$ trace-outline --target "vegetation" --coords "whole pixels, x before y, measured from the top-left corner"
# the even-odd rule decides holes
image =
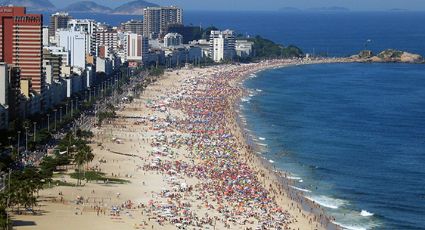
[[[248,40],[254,43],[253,48],[254,57],[257,58],[286,58],[301,57],[304,55],[303,54],[302,50],[295,46],[291,45],[287,47],[285,47],[282,45],[277,44],[270,40],[261,37],[261,36],[257,36],[253,38],[249,38]]]
[[[389,50],[386,50],[382,52],[377,55],[380,58],[385,59],[402,58],[400,57],[404,54],[402,53],[404,52],[397,50],[387,49]]]
[[[206,28],[201,31],[202,35],[202,39],[206,39],[209,40],[211,32],[211,31],[218,30],[220,30],[216,27],[214,26],[210,26]]]
[[[78,167],[78,171],[77,184],[80,185],[81,185],[81,177],[82,167],[85,163],[87,164],[93,160],[94,159],[94,155],[90,146],[86,145],[85,145],[81,147],[83,148],[79,148],[77,152],[74,156],[74,162],[77,166]]]
[[[111,183],[116,183],[120,184],[129,183],[129,181],[127,180],[116,178],[110,177],[106,177],[104,173],[96,171],[86,171],[83,178],[80,179],[84,179],[88,181],[101,181]],[[77,171],[69,175],[72,177],[70,178],[79,179],[81,173],[79,170],[75,170]]]
[[[33,206],[37,203],[36,195],[40,189],[41,190],[46,179],[40,171],[40,170],[33,167],[28,167],[21,171],[17,170],[12,172],[6,182],[8,185],[5,192],[2,193],[0,198],[1,202],[0,209],[4,208],[8,205],[12,207],[17,207],[18,213],[21,207],[23,207],[27,210],[32,210]]]
[[[116,117],[116,109],[111,103],[107,103],[109,104],[106,104],[106,111],[100,112],[98,115],[98,125],[101,126],[103,121],[106,120],[111,119],[115,117]]]
[[[157,77],[160,76],[164,74],[164,68],[160,67],[154,67],[150,69],[149,72],[149,76],[153,76]]]

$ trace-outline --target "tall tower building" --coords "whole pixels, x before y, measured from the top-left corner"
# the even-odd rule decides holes
[[[227,60],[232,60],[234,57],[236,53],[235,48],[235,39],[233,31],[229,30],[224,30],[226,31],[211,31],[210,38],[210,56],[215,62],[219,62]]]
[[[86,64],[86,45],[87,33],[80,31],[75,31],[71,28],[66,30],[59,30],[58,32],[59,42],[59,46],[65,48],[65,50],[69,52],[70,56],[69,60],[69,64],[73,67],[78,67],[85,70]]]
[[[51,18],[49,28],[49,36],[51,37],[55,36],[57,29],[63,29],[67,28],[68,24],[68,21],[72,19],[72,18],[68,13],[64,12],[58,12],[56,13],[51,15]]]
[[[8,7],[0,6],[0,62],[4,62],[8,64],[13,64],[21,69],[21,80],[29,80],[32,86],[31,89],[37,93],[42,93],[43,86],[42,69],[42,15],[38,14],[26,14],[26,7]]]
[[[147,56],[149,47],[148,39],[144,36],[133,33],[127,33],[125,39],[125,48],[126,60],[128,61],[141,62]]]
[[[183,9],[171,6],[169,7],[148,7],[144,9],[143,14],[144,18],[143,23],[143,35],[150,38],[154,39],[162,36],[166,33],[168,25],[175,24],[183,24]]]

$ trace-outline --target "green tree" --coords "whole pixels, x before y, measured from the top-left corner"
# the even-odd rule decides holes
[[[87,164],[93,160],[94,159],[94,155],[90,146],[86,145],[83,146],[78,150],[74,157],[74,162],[77,166],[78,174],[78,179],[77,184],[81,185],[81,172],[83,171],[83,167],[82,167],[85,163]]]

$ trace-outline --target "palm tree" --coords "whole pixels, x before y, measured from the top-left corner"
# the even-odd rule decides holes
[[[88,163],[92,161],[94,159],[94,155],[91,147],[85,144],[79,148],[79,149],[77,153],[74,157],[74,161],[78,168],[78,179],[77,184],[81,185],[81,179],[80,177],[82,169],[82,166],[86,163],[88,169]]]
[[[82,166],[85,162],[86,157],[85,154],[84,150],[80,149],[74,157],[74,163],[77,165],[78,169],[78,174],[77,185],[80,185],[80,175]]]

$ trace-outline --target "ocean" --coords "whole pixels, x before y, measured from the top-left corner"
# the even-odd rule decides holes
[[[252,135],[258,138],[259,143],[267,146],[261,154],[281,169],[291,172],[297,180],[296,187],[306,191],[305,195],[325,207],[330,215],[336,217],[336,222],[349,229],[425,229],[425,152],[425,65],[391,64],[324,64],[300,66],[264,71],[244,83],[250,90],[250,98],[243,103],[243,112]]]
[[[248,127],[263,145],[267,145],[262,154],[266,158],[272,160],[276,166],[292,173],[297,180],[297,187],[306,191],[306,196],[326,207],[329,214],[335,216],[337,222],[349,229],[425,229],[425,65],[389,64],[323,64],[270,70],[259,73],[244,84],[251,90],[251,97],[243,103],[243,110],[248,122]],[[366,48],[378,52],[388,48],[398,49],[425,55],[425,28],[421,22],[425,21],[425,12],[361,12],[327,13],[283,12],[196,12],[186,11],[184,15],[185,24],[199,25],[203,27],[213,25],[223,29],[235,29],[238,33],[252,36],[259,35],[285,45],[297,45],[307,53],[329,56],[349,56]],[[91,18],[114,25],[138,17],[130,16],[94,14]],[[76,18],[85,18],[88,14],[72,14]],[[48,14],[44,22],[48,24]]]

